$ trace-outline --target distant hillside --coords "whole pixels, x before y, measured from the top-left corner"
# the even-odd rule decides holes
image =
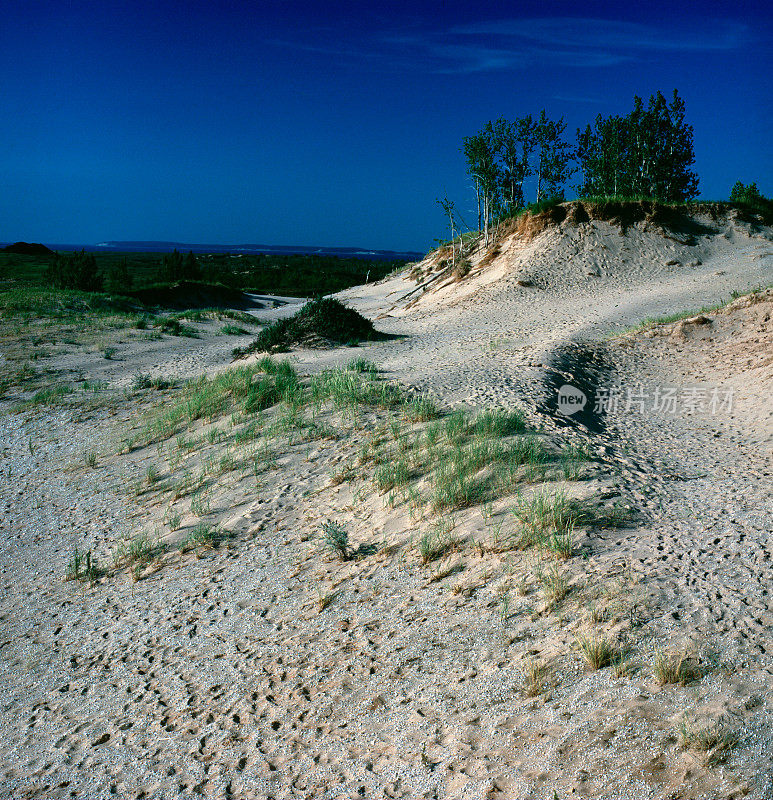
[[[388,261],[401,260],[414,260],[422,258],[426,253],[415,251],[402,251],[370,249],[358,247],[337,247],[291,246],[256,244],[202,244],[167,241],[106,241],[90,247],[86,246],[87,250],[101,251],[106,250],[133,252],[170,252],[175,249],[181,252],[208,253],[225,253],[251,255],[259,254],[278,255],[315,255]]]
[[[2,248],[2,252],[26,255],[53,255],[54,251],[42,244],[37,243],[17,242]]]

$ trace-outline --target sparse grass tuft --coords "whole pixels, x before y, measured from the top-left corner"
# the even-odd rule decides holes
[[[518,410],[508,411],[497,409],[481,412],[470,425],[471,429],[476,433],[489,436],[504,437],[524,432],[526,428],[525,418],[522,412]]]
[[[170,387],[171,383],[163,378],[156,376],[152,376],[148,373],[138,373],[134,377],[132,385],[132,391],[139,391],[149,389],[163,390]]]
[[[318,599],[317,603],[319,611],[321,612],[327,609],[339,594],[339,591],[334,591],[324,592],[320,589],[318,589]]]
[[[418,548],[421,564],[426,565],[457,548],[459,544],[458,539],[452,533],[453,523],[444,519],[439,519],[432,528],[421,536],[418,543]]]
[[[529,697],[535,697],[543,693],[546,688],[547,669],[544,663],[536,659],[532,659],[526,663],[522,671],[524,683],[523,692]]]
[[[654,665],[653,667],[656,678],[661,685],[670,684],[686,685],[701,679],[701,671],[695,659],[684,654],[667,653],[659,650],[655,655]]]
[[[588,636],[579,635],[576,640],[578,648],[585,658],[587,664],[591,669],[596,670],[612,665],[619,656],[620,652],[618,647],[611,641],[604,637],[592,635]]]
[[[184,553],[200,547],[205,547],[216,548],[224,539],[231,538],[229,534],[216,526],[200,523],[193,527],[188,533],[179,545],[180,551]]]
[[[433,400],[426,396],[422,396],[406,403],[404,408],[406,416],[410,422],[425,422],[435,419],[439,416],[439,412]]]
[[[97,466],[98,460],[97,453],[94,451],[86,451],[84,454],[84,462],[87,467],[94,468]]]
[[[681,742],[683,748],[688,749],[705,754],[705,764],[714,765],[726,759],[730,750],[740,741],[740,736],[737,730],[733,728],[731,722],[724,717],[703,726],[690,723],[686,718],[680,725]]]
[[[153,541],[147,532],[143,532],[132,537],[127,537],[119,541],[114,552],[114,563],[116,567],[128,566],[132,568],[136,579],[139,569],[164,551],[165,547],[159,540]]]
[[[93,582],[102,574],[102,570],[98,566],[96,558],[93,557],[90,549],[84,553],[80,551],[75,547],[70,561],[67,568],[65,580],[73,580]]]
[[[378,368],[374,363],[362,357],[351,359],[347,365],[347,369],[354,372],[362,374],[365,373],[372,379],[376,378],[378,374]]]
[[[569,594],[570,590],[568,578],[553,564],[546,573],[539,569],[536,571],[536,575],[543,588],[544,592],[550,608],[555,607]]]

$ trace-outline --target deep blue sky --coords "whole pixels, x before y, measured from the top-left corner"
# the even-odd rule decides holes
[[[569,132],[600,114],[627,113],[634,97],[679,88],[695,131],[696,165],[704,198],[726,198],[734,180],[755,181],[766,195],[773,194],[771,132],[773,93],[772,4],[763,0],[642,2],[440,2],[395,0],[387,3],[265,2],[1,0],[0,240],[89,243],[112,239],[157,239],[196,242],[251,242],[423,250],[444,233],[443,215],[434,201],[446,191],[463,213],[473,205],[460,148],[462,137],[476,132],[487,120],[547,110],[549,115],[565,115]]]

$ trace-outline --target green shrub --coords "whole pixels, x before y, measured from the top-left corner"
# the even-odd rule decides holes
[[[61,254],[57,253],[46,271],[45,276],[48,283],[55,288],[77,290],[88,292],[98,292],[102,290],[103,278],[97,268],[95,255],[82,250],[67,254]]]
[[[321,298],[308,302],[292,318],[278,320],[261,331],[253,342],[245,348],[234,350],[234,357],[238,358],[253,352],[276,352],[286,350],[293,346],[301,345],[314,346],[336,344],[351,344],[378,337],[373,324],[357,312],[347,307],[334,298]]]

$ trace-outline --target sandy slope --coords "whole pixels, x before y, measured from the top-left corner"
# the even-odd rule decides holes
[[[343,484],[331,476],[355,459],[379,419],[367,421],[342,440],[272,442],[265,472],[226,471],[209,497],[205,519],[225,525],[237,537],[222,548],[173,558],[135,583],[123,572],[86,587],[60,580],[74,546],[91,547],[104,560],[122,533],[157,528],[174,537],[163,522],[177,509],[183,530],[197,521],[188,498],[173,502],[159,489],[136,498],[126,490],[154,464],[164,476],[228,452],[215,435],[180,460],[176,443],[117,454],[115,442],[138,426],[151,396],[109,406],[2,415],[2,523],[0,785],[16,797],[345,797],[550,798],[771,797],[773,740],[771,560],[770,365],[770,298],[715,316],[709,325],[673,327],[600,345],[619,385],[734,384],[739,402],[728,415],[608,413],[603,432],[591,437],[536,413],[546,369],[569,340],[592,342],[648,316],[697,307],[771,281],[772,243],[731,224],[687,247],[637,227],[624,236],[605,222],[550,230],[531,241],[505,240],[500,257],[465,281],[428,294],[410,308],[396,301],[416,284],[401,276],[343,293],[346,300],[404,339],[326,352],[296,351],[291,360],[311,372],[362,353],[400,381],[465,406],[525,404],[550,440],[584,441],[602,459],[579,480],[562,483],[572,494],[635,502],[641,513],[620,530],[577,530],[577,544],[585,554],[558,565],[572,589],[559,608],[546,603],[537,574],[554,563],[530,551],[482,552],[473,546],[515,526],[506,501],[452,515],[463,548],[439,564],[421,568],[414,543],[434,520],[414,517],[404,503],[391,508],[366,479]],[[202,340],[168,340],[145,353],[126,342],[119,361],[91,360],[100,377],[119,387],[137,370],[184,376],[226,366],[227,341],[201,327]],[[681,748],[677,731],[684,716],[701,724],[725,715],[741,738],[726,762],[707,766],[700,754]],[[587,670],[575,647],[576,635],[607,635],[632,649],[629,674]],[[347,525],[354,544],[374,544],[375,552],[359,561],[339,563],[322,555],[315,537],[325,518]],[[691,653],[705,676],[688,686],[658,685],[651,668],[659,648]],[[524,691],[524,674],[536,660],[546,666],[544,685],[533,697]],[[336,592],[328,608],[319,610],[319,592]],[[84,466],[83,453],[97,451],[97,467]],[[516,285],[527,274],[536,286]]]

